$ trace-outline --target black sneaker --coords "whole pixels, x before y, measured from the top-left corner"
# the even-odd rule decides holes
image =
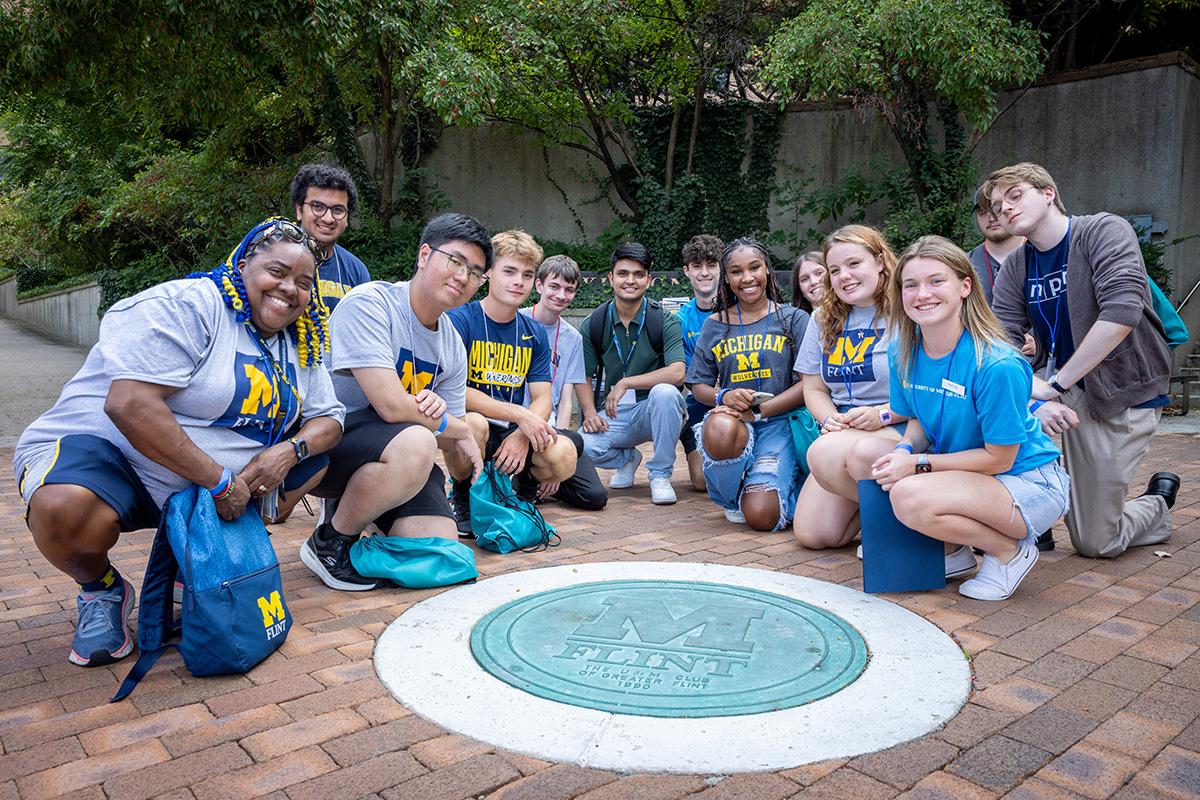
[[[1048,530],[1038,535],[1035,541],[1035,544],[1038,550],[1044,552],[1053,551],[1055,548],[1055,544],[1052,531]]]
[[[471,527],[470,510],[470,482],[466,480],[453,480],[450,501],[460,539],[476,539],[475,535]]]
[[[517,498],[534,505],[537,499],[537,494],[540,487],[540,481],[531,474],[527,469],[514,476],[513,484],[514,492]]]
[[[342,591],[367,591],[377,588],[378,583],[375,579],[362,576],[354,569],[350,557],[350,548],[358,537],[330,534],[327,523],[317,527],[309,538],[301,547],[300,556],[302,563],[318,576],[328,587]]]

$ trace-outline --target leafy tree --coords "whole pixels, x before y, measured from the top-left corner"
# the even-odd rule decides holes
[[[1041,72],[1039,39],[1028,24],[1011,22],[999,1],[989,0],[817,0],[773,36],[766,50],[765,78],[780,85],[790,96],[817,99],[851,97],[859,110],[877,109],[893,134],[905,157],[912,208],[892,208],[906,213],[907,235],[937,233],[955,238],[965,217],[962,200],[969,194],[973,177],[969,153],[996,116],[996,86],[1033,80]],[[943,127],[940,141],[934,136],[935,120]]]

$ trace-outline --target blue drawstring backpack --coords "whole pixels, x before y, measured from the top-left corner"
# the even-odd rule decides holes
[[[478,576],[474,552],[470,547],[459,542],[439,537],[421,537],[363,536],[350,547],[350,559],[355,570],[362,576],[386,579],[401,587],[417,589],[446,586],[475,580]]]
[[[471,487],[471,525],[479,547],[504,554],[517,550],[535,552],[559,544],[559,538],[554,528],[547,524],[536,506],[516,496],[509,476],[497,471],[490,461],[485,466],[482,474]]]
[[[110,703],[125,698],[170,646],[178,648],[190,673],[202,676],[248,672],[284,642],[292,621],[283,597],[278,561],[257,507],[252,503],[236,521],[221,520],[209,492],[194,485],[167,498],[143,580],[138,629],[139,658]],[[177,570],[184,584],[181,621],[175,621],[173,593]],[[179,632],[179,642],[166,641]]]

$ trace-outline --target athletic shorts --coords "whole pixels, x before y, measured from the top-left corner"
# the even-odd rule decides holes
[[[93,492],[117,512],[122,532],[158,527],[161,511],[121,450],[112,442],[92,434],[72,434],[59,439],[54,448],[28,462],[18,479],[19,492],[27,506],[36,490],[46,484],[69,484],[83,487]]]
[[[369,406],[346,416],[342,440],[330,451],[330,468],[314,492],[317,496],[333,498],[341,496],[354,473],[366,464],[378,462],[386,448],[399,433],[418,424],[405,422],[391,423],[385,421]],[[382,514],[375,522],[382,530],[387,531],[398,518],[414,516],[443,516],[453,518],[445,487],[445,475],[436,464],[431,469],[425,485],[407,502]]]

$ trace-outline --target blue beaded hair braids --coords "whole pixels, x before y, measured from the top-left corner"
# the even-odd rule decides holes
[[[309,368],[320,364],[324,353],[330,349],[327,321],[329,312],[320,293],[319,267],[325,256],[323,248],[294,223],[276,215],[253,227],[221,265],[209,272],[190,274],[190,278],[207,277],[215,283],[227,306],[234,311],[238,322],[247,324],[251,323],[251,309],[238,266],[243,259],[251,257],[258,248],[285,239],[306,245],[313,254],[318,268],[309,301],[301,317],[288,328],[298,352],[300,367]]]

